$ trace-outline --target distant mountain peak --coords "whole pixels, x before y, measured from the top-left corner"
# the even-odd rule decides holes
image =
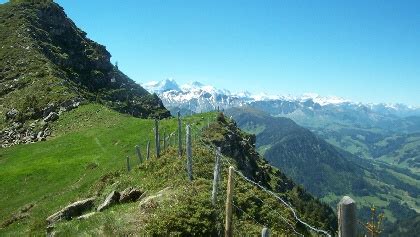
[[[316,103],[322,106],[329,105],[335,105],[347,103],[353,103],[349,100],[345,99],[341,97],[333,96],[322,96],[316,93],[304,93],[300,98],[300,100],[304,101],[307,100],[311,100]]]
[[[167,79],[160,81],[153,81],[146,83],[142,85],[145,89],[152,93],[156,93],[159,94],[168,91],[172,90],[179,91],[180,89],[179,85],[177,83],[174,79],[170,78],[167,78]]]
[[[387,104],[383,103],[375,104],[365,104],[351,101],[342,97],[334,96],[322,96],[316,93],[306,93],[300,96],[282,95],[276,95],[265,93],[252,93],[248,91],[238,92],[234,92],[224,89],[218,89],[213,86],[194,81],[179,86],[174,79],[166,79],[159,82],[150,82],[142,85],[150,92],[158,94],[162,100],[165,106],[174,110],[183,109],[193,112],[199,112],[213,110],[217,108],[225,109],[247,105],[259,106],[263,106],[266,111],[273,115],[278,115],[282,116],[293,113],[298,114],[312,113],[314,111],[342,112],[357,113],[364,111],[368,115],[374,118],[392,115],[403,116],[420,115],[420,109],[402,104]]]

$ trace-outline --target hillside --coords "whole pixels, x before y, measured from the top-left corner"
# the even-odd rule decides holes
[[[266,112],[272,116],[290,118],[301,126],[308,128],[331,144],[360,157],[379,160],[401,168],[407,168],[418,174],[420,165],[420,146],[419,142],[420,122],[420,109],[402,104],[366,104],[353,102],[339,97],[325,97],[314,94],[305,94],[299,97],[270,95],[262,93],[254,94],[247,92],[235,93],[225,89],[218,89],[212,86],[196,82],[180,85],[173,79],[166,79],[161,81],[142,84],[150,92],[157,93],[167,108],[174,113],[180,110],[182,114],[189,114],[216,110],[219,106],[221,110],[235,107],[248,106]]]
[[[343,195],[350,195],[358,201],[360,210],[360,218],[368,219],[369,215],[368,207],[373,204],[385,211],[387,221],[393,222],[397,220],[402,220],[416,215],[419,210],[418,196],[420,192],[418,175],[383,163],[379,163],[356,157],[351,154],[331,145],[308,130],[299,126],[288,118],[274,117],[252,108],[229,109],[225,112],[233,117],[241,128],[248,132],[256,134],[256,145],[258,149],[270,163],[278,168],[298,183],[302,184],[305,189],[328,203],[334,208],[338,199]]]
[[[225,120],[222,115],[215,120],[216,113],[201,114],[183,119],[184,123],[190,123],[194,126],[193,161],[194,181],[189,183],[185,168],[185,155],[179,160],[176,148],[169,147],[159,159],[154,156],[140,163],[135,156],[134,145],[139,144],[144,158],[146,142],[153,139],[153,120],[135,118],[128,115],[123,115],[98,104],[81,106],[65,114],[52,123],[56,135],[45,142],[9,147],[0,150],[0,192],[5,195],[0,195],[0,235],[12,236],[21,235],[44,235],[47,225],[45,219],[68,204],[84,198],[96,197],[95,205],[99,204],[112,190],[122,190],[130,186],[138,188],[146,194],[139,202],[117,205],[83,220],[61,221],[54,226],[53,231],[58,235],[151,235],[184,235],[188,234],[209,236],[217,234],[223,226],[224,204],[228,162],[245,175],[275,192],[293,205],[302,219],[319,228],[325,229],[331,232],[336,229],[336,218],[332,210],[297,186],[289,179],[259,156],[249,141],[253,137],[239,130],[232,121]],[[299,233],[310,235],[307,229],[296,223],[290,211],[276,199],[237,176],[235,180],[235,190],[234,203],[239,209],[234,210],[234,223],[235,235],[241,236],[245,234],[256,235],[261,232],[261,223],[271,228],[273,235],[294,233],[292,228],[282,218],[286,218]],[[214,161],[214,151],[209,149],[209,145],[222,147],[223,159],[221,187],[217,206],[213,207],[210,201]],[[165,119],[160,122],[161,131],[166,130],[168,134],[176,129],[177,119]],[[127,172],[125,158],[128,154],[131,159],[132,170]],[[205,127],[208,119],[212,121],[209,128]]]
[[[59,113],[72,109],[84,103],[100,103],[119,112],[130,114],[137,117],[167,117],[171,114],[166,110],[158,97],[149,93],[125,75],[115,66],[110,63],[111,55],[105,47],[87,38],[87,34],[77,27],[72,20],[68,18],[62,8],[57,4],[50,1],[13,1],[0,5],[0,117],[1,145],[10,145],[41,140],[51,133],[42,122],[55,119]],[[51,113],[56,113],[46,119]]]

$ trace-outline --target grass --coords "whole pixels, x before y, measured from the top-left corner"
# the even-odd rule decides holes
[[[41,221],[53,211],[50,210],[57,210],[70,201],[92,195],[91,184],[96,182],[104,174],[123,170],[125,166],[125,158],[128,154],[134,162],[134,146],[140,144],[144,154],[146,141],[152,138],[153,120],[139,119],[110,110],[100,105],[86,105],[70,112],[66,116],[62,116],[54,125],[56,131],[55,136],[45,142],[16,146],[0,150],[0,177],[1,181],[0,190],[0,220],[5,220],[24,206],[31,203],[35,204],[31,211],[31,217],[14,224],[9,229],[18,233],[29,226],[30,230],[37,230],[45,224]],[[175,130],[175,120],[163,120],[161,129]]]
[[[112,190],[122,190],[131,185],[146,191],[148,195],[154,195],[161,190],[168,188],[163,198],[154,204],[140,208],[138,203],[134,203],[115,206],[84,221],[75,220],[58,224],[54,229],[59,236],[88,235],[135,235],[140,233],[146,235],[180,235],[193,232],[197,235],[210,235],[222,231],[227,166],[223,167],[222,182],[217,206],[213,207],[210,202],[210,195],[214,157],[214,153],[199,142],[194,142],[194,181],[189,183],[185,170],[185,157],[179,160],[176,149],[170,148],[159,159],[153,158],[140,164],[134,153],[134,146],[140,144],[144,157],[147,140],[152,140],[153,120],[141,119],[118,113],[99,104],[88,104],[66,113],[53,123],[54,135],[45,142],[11,147],[0,150],[0,200],[0,222],[3,226],[0,230],[0,236],[37,236],[45,234],[46,223],[45,218],[69,204],[83,198],[98,196],[96,205]],[[255,219],[238,210],[234,211],[235,235],[258,235],[263,227],[254,220],[271,227],[273,235],[292,234],[291,230],[278,214],[290,220],[296,227],[299,232],[309,234],[306,229],[296,224],[290,212],[276,200],[238,178],[235,185],[235,194],[234,203]],[[302,218],[317,226],[327,229],[334,229],[330,222],[334,222],[334,216],[322,217],[329,209],[318,204],[314,199],[288,181],[288,186],[281,195],[297,206]],[[216,113],[206,113],[183,118],[184,123],[191,123],[196,128],[208,123],[207,118],[214,120]],[[172,118],[161,120],[160,125],[161,131],[166,130],[167,134],[176,130],[177,120]],[[271,183],[278,185],[284,180],[276,169],[266,167]],[[223,139],[223,127],[216,126],[208,130],[215,139]],[[128,174],[125,158],[128,154],[130,158],[133,170]],[[231,163],[237,163],[234,159],[229,158]]]

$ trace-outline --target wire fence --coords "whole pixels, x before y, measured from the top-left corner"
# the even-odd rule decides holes
[[[330,237],[332,236],[326,231],[315,227],[309,224],[303,220],[298,216],[297,212],[293,206],[282,198],[277,194],[246,176],[240,171],[234,168],[234,172],[243,180],[254,187],[261,190],[270,196],[276,199],[288,209],[292,214],[295,221],[303,225],[312,231]],[[210,127],[210,122],[214,122],[216,118],[212,118],[213,120],[207,120],[207,124],[200,126],[197,125],[204,123],[203,119],[195,120],[183,121],[183,126],[189,125],[192,130],[192,141],[196,143],[200,142],[200,145],[205,147],[213,153],[216,153],[217,151],[216,147],[212,144],[206,144],[203,140],[199,140],[198,137],[201,137],[204,128]],[[159,143],[163,141],[164,144],[168,144],[165,148],[172,146],[176,147],[178,146],[176,138],[178,134],[176,133],[180,130],[175,130],[166,135],[166,131],[163,139],[159,139]],[[238,204],[232,201],[232,206],[237,210],[243,213],[246,217],[262,227],[266,227],[270,228],[272,226],[268,226],[264,223],[261,223],[261,220],[259,221],[254,217],[241,208]],[[275,213],[279,216],[281,220],[285,222],[292,232],[298,236],[304,236],[303,234],[299,233],[296,229],[294,224],[273,208],[271,211]],[[223,155],[219,153],[222,161],[221,165],[228,167],[236,167],[230,160],[230,158]],[[260,198],[255,196],[256,199],[268,206],[270,205]],[[185,144],[182,139],[180,142],[183,146]],[[172,143],[171,141],[172,137],[176,137]],[[182,133],[184,139],[186,137],[184,133]],[[235,178],[236,182],[239,180]]]
[[[296,210],[291,205],[278,195],[272,191],[268,189],[244,175],[244,174],[235,168],[234,169],[235,173],[236,173],[246,181],[256,187],[257,187],[271,196],[278,200],[290,210],[293,215],[294,219],[301,224],[305,226],[311,230],[317,233],[322,234],[326,236],[331,237],[331,235],[326,231],[322,229],[314,227],[301,219],[298,215]],[[303,234],[298,233],[293,225],[285,218],[273,209],[273,211],[281,217],[281,219],[285,221],[295,234],[299,236],[303,236]],[[222,162],[227,164],[229,166],[235,167],[229,160],[229,158],[221,154]],[[202,144],[212,151],[216,152],[216,148],[215,146],[202,143]],[[202,128],[194,127],[192,128],[201,134]],[[253,218],[252,218],[255,222],[263,226],[264,226]],[[262,199],[258,198],[261,202],[266,203]]]

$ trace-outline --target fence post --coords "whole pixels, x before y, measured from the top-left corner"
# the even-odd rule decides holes
[[[172,146],[175,147],[176,147],[176,130],[173,134]]]
[[[182,154],[182,124],[180,115],[180,111],[178,111],[178,154],[181,158]]]
[[[159,158],[160,156],[160,144],[159,131],[159,127],[158,123],[159,123],[157,119],[155,119],[155,143],[156,153],[156,157]]]
[[[135,147],[137,157],[138,157],[140,163],[142,163],[142,158],[141,154],[140,147],[141,146],[137,145]]]
[[[166,130],[164,130],[163,135],[163,150],[166,151],[166,145],[167,147],[166,140]]]
[[[338,236],[341,237],[356,237],[357,222],[356,213],[356,203],[353,199],[348,196],[344,196],[339,203],[337,208],[338,212]]]
[[[187,164],[187,168],[189,180],[192,181],[193,179],[192,162],[192,148],[191,133],[191,129],[190,125],[187,125],[186,128],[186,146]]]
[[[232,237],[233,235],[232,222],[232,206],[233,198],[234,174],[234,169],[231,165],[229,168],[229,173],[227,187],[226,209],[225,232],[225,237]]]
[[[129,156],[127,156],[126,159],[127,166],[127,170],[129,173],[131,169],[130,165]]]
[[[268,228],[264,227],[262,230],[261,236],[264,237],[270,237],[270,232]]]
[[[150,140],[148,140],[146,148],[146,160],[149,160],[150,156]]]
[[[219,147],[217,147],[216,151],[216,155],[214,171],[213,187],[212,192],[212,198],[211,196],[212,204],[216,206],[218,187],[218,185],[220,173],[220,154],[221,148]]]

